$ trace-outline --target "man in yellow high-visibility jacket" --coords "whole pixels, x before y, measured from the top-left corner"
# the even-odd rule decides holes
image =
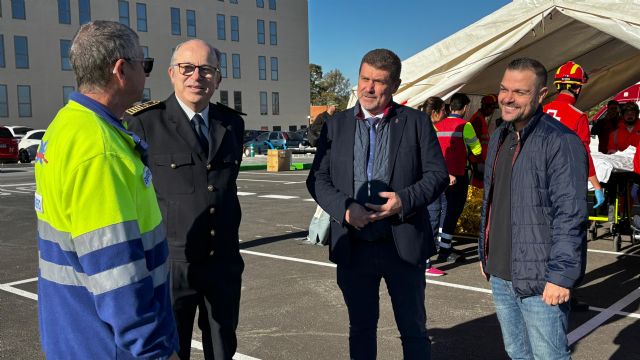
[[[71,94],[68,104],[61,109],[47,130],[38,149],[35,167],[36,184],[35,207],[38,219],[39,273],[38,283],[40,330],[43,351],[48,359],[90,359],[177,358],[178,340],[171,305],[167,265],[168,249],[161,217],[149,171],[145,164],[146,144],[124,128],[119,120],[127,107],[142,96],[146,74],[150,73],[153,59],[144,59],[137,34],[119,22],[95,21],[82,26],[75,37],[70,52],[70,59],[76,76],[79,92]]]

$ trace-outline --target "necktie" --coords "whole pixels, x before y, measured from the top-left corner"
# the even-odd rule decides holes
[[[367,119],[369,131],[369,145],[367,165],[367,175],[368,181],[372,181],[372,175],[374,159],[375,155],[376,135],[376,126],[379,119],[375,117]]]
[[[192,119],[192,125],[194,129],[200,143],[203,148],[208,155],[209,151],[208,146],[208,137],[206,131],[206,127],[204,123],[204,119],[200,115],[196,113]]]

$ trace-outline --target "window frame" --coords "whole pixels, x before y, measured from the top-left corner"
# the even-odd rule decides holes
[[[260,114],[261,115],[268,115],[268,93],[265,91],[260,91],[259,94]]]
[[[240,91],[235,91],[233,92],[234,100],[234,109],[237,111],[242,112],[242,92]]]
[[[120,23],[129,27],[130,25],[130,15],[129,2],[126,0],[118,0],[118,10],[119,20],[118,20]],[[126,14],[123,14],[123,10],[126,10]],[[126,19],[126,22],[123,22],[123,19]],[[122,7],[125,6],[127,7]]]
[[[28,36],[14,35],[14,47],[15,63],[16,69],[30,69],[29,62]],[[18,42],[16,42],[20,39],[24,39],[24,45],[27,53],[23,54],[18,52]],[[20,61],[19,60],[19,55],[20,57],[24,56],[26,59],[26,66],[19,66]]]
[[[70,0],[59,0],[57,1],[58,9],[58,20],[59,24],[71,24],[71,17]]]
[[[228,64],[227,53],[225,52],[221,52],[219,61],[220,73],[222,78],[227,78],[228,76]]]
[[[181,26],[180,9],[175,7],[170,7],[170,11],[171,31],[171,35],[177,36],[181,36]]]
[[[241,79],[241,63],[240,54],[234,53],[232,55],[232,77],[235,79]],[[236,58],[237,60],[237,65],[236,62]]]
[[[5,84],[0,84],[0,118],[5,118],[9,117],[10,112],[9,111],[8,96],[8,92],[7,85]],[[3,108],[5,111],[5,113],[2,112]],[[4,97],[2,96],[3,92],[4,90]]]
[[[12,19],[22,20],[26,20],[26,9],[25,0],[11,0],[11,9]],[[18,13],[18,10],[22,11],[20,12],[22,13]]]
[[[267,72],[266,56],[258,56],[258,62],[259,76],[259,80],[266,80],[267,78],[266,74]]]
[[[274,81],[278,81],[279,79],[279,64],[278,57],[272,57],[270,58],[271,74],[271,80]],[[275,67],[274,64],[274,59],[275,61]],[[274,75],[275,73],[275,77]]]
[[[196,37],[197,31],[197,27],[196,14],[195,10],[187,9],[186,12],[187,32],[187,36],[190,37]]]
[[[70,62],[70,58],[69,54],[71,46],[71,40],[62,39],[61,38],[59,42],[60,44],[60,50],[61,70],[64,71],[71,71],[72,67]],[[65,54],[64,47],[66,44],[66,56]],[[67,65],[65,68],[65,64]]]
[[[91,7],[90,0],[78,0],[79,16],[79,24],[82,25],[91,21]]]
[[[147,12],[147,8],[145,3],[136,3],[136,27],[137,31],[143,32],[147,32],[148,30]],[[141,16],[141,13],[143,13],[143,16]]]
[[[23,118],[28,118],[32,117],[32,107],[31,86],[29,85],[17,85],[17,89],[18,111],[18,117]],[[28,102],[26,102],[22,101],[20,91],[21,93],[21,88],[27,90],[28,92]],[[23,106],[25,106],[28,105],[28,115],[23,114]]]
[[[266,32],[265,21],[262,19],[257,19],[257,44],[265,44],[266,42]]]
[[[230,16],[231,38],[230,36],[231,41],[239,42],[239,20],[238,16]]]
[[[278,44],[277,37],[277,22],[275,21],[270,21],[269,23],[270,41],[270,45],[276,45]]]
[[[272,115],[280,115],[279,106],[279,92],[272,92]]]
[[[220,40],[226,40],[226,16],[223,14],[217,14],[216,19],[216,23],[217,39]]]

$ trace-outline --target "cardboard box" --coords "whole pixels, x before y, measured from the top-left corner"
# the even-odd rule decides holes
[[[267,155],[267,171],[270,172],[289,171],[291,163],[291,150],[285,150],[269,149]]]

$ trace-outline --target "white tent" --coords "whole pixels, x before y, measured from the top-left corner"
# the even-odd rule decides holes
[[[404,61],[401,75],[402,83],[394,96],[396,102],[406,102],[407,106],[418,107],[428,96],[439,96],[446,99],[456,92],[461,91],[471,95],[482,95],[497,92],[500,80],[508,63],[517,57],[532,57],[543,63],[549,72],[550,94],[555,93],[552,84],[554,71],[566,61],[572,60],[583,66],[589,75],[589,81],[584,88],[577,104],[578,108],[587,109],[619,91],[637,82],[640,78],[640,0],[514,0],[513,2]],[[351,107],[357,99],[354,91],[349,102]]]

